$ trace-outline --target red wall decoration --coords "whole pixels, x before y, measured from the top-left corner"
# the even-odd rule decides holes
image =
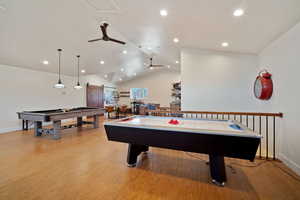
[[[263,100],[268,100],[271,98],[273,91],[273,82],[271,77],[272,75],[266,70],[261,70],[256,78],[254,85],[254,93],[256,98]]]

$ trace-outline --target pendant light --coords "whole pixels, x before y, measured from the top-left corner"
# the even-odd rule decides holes
[[[79,77],[79,71],[80,59],[80,55],[77,55],[78,62],[77,63],[77,84],[73,87],[78,90],[82,88],[81,84],[80,86]]]
[[[53,86],[56,88],[61,89],[65,87],[61,80],[61,55],[62,49],[58,49],[59,58],[58,62],[59,70],[59,76],[58,83]]]

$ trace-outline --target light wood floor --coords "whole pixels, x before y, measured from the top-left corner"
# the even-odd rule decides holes
[[[146,200],[153,200],[166,199],[170,200],[201,199],[207,200],[214,199],[248,199],[252,200],[259,199],[300,199],[300,183],[284,173],[278,168],[274,164],[286,169],[283,164],[276,162],[266,162],[258,167],[243,167],[233,164],[253,165],[253,163],[232,159],[227,159],[227,164],[232,163],[233,169],[227,167],[228,182],[225,187],[218,187],[210,183],[209,169],[205,162],[194,157],[208,158],[204,155],[194,154],[187,154],[183,152],[156,148],[150,148],[150,152],[144,155],[136,168],[128,168],[126,164],[127,144],[108,142],[102,125],[99,129],[86,128],[65,130],[61,140],[53,140],[48,137],[35,138],[32,131],[23,132],[21,131],[0,135],[0,200],[25,200],[29,199],[40,200],[75,200],[80,199],[84,200],[95,199],[108,200],[112,199],[125,200],[129,199]]]

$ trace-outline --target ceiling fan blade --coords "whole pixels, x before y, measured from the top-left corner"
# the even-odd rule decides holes
[[[101,38],[97,39],[90,40],[87,42],[93,42],[102,40],[104,39]]]
[[[118,43],[125,45],[127,43],[125,42],[111,38],[110,38],[107,40]]]
[[[106,32],[108,24],[104,23],[105,24],[100,25],[103,36],[103,38],[108,38],[107,31]]]
[[[167,67],[164,65],[150,65],[150,67]]]

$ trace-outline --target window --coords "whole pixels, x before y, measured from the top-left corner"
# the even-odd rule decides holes
[[[148,95],[148,89],[146,88],[131,88],[130,91],[130,98],[133,99],[145,99]]]

